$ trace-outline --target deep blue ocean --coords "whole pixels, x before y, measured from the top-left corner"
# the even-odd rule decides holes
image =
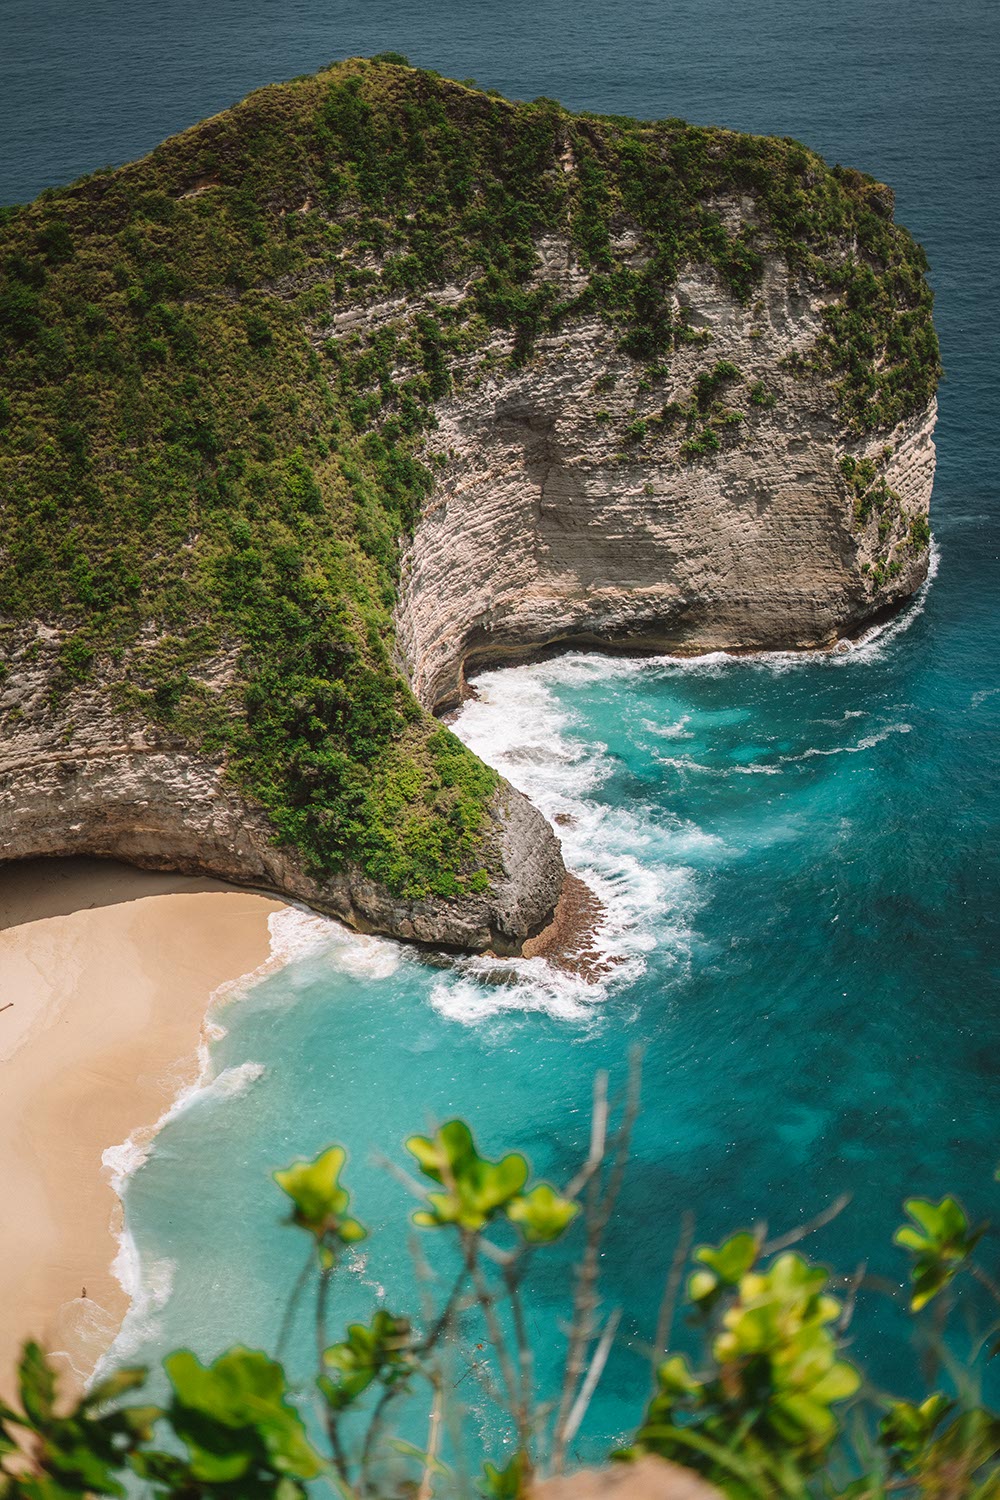
[[[227,1012],[210,1064],[218,1080],[174,1116],[126,1193],[145,1289],[121,1347],[150,1357],[181,1341],[207,1357],[234,1339],[272,1346],[298,1263],[268,1171],[335,1138],[349,1145],[357,1211],[377,1232],[344,1282],[336,1317],[363,1315],[382,1291],[394,1307],[414,1300],[402,1189],[370,1161],[373,1146],[400,1158],[402,1135],[460,1110],[488,1148],[519,1148],[558,1180],[585,1150],[591,1077],[604,1066],[621,1082],[630,1045],[645,1049],[644,1103],[632,1167],[604,1256],[604,1305],[624,1308],[620,1335],[580,1450],[596,1453],[634,1424],[647,1376],[628,1340],[649,1334],[684,1208],[706,1239],[763,1218],[782,1232],[850,1192],[850,1208],[814,1238],[813,1252],[845,1272],[867,1257],[871,1271],[899,1284],[905,1263],[889,1242],[904,1194],[957,1192],[972,1213],[1000,1215],[993,1170],[1000,1156],[1000,781],[1000,606],[998,485],[1000,18],[995,0],[758,0],[637,0],[626,7],[589,0],[429,1],[195,0],[0,0],[0,201],[16,201],[106,163],[125,161],[258,86],[348,55],[398,49],[417,63],[527,99],[544,93],[574,108],[691,120],[800,138],[832,160],[859,167],[894,185],[899,216],[930,254],[944,364],[933,519],[937,575],[906,613],[859,649],[826,658],[636,662],[578,655],[488,675],[455,728],[551,814],[563,813],[567,861],[604,896],[610,916],[603,940],[623,960],[612,982],[588,986],[522,962],[492,985],[477,963],[433,969],[390,942],[359,940],[299,912],[280,919],[275,941],[290,960]],[[852,1349],[875,1383],[909,1390],[916,1367],[905,1320],[875,1297],[860,1304]],[[531,1303],[537,1329],[553,1328],[566,1267],[557,1255]]]

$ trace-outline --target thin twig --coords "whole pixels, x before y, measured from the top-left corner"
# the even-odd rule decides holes
[[[563,1196],[575,1199],[600,1167],[605,1158],[608,1115],[608,1073],[601,1069],[594,1078],[590,1145],[587,1157],[582,1167],[563,1191]]]
[[[523,1307],[520,1294],[520,1279],[512,1266],[504,1275],[510,1303],[518,1357],[520,1378],[518,1426],[523,1430],[522,1448],[526,1456],[530,1454],[531,1418],[533,1395],[533,1354],[525,1323]]]
[[[658,1367],[666,1355],[672,1331],[681,1281],[693,1241],[695,1225],[694,1214],[687,1209],[682,1217],[680,1230],[671,1266],[666,1280],[659,1310],[654,1346],[651,1357],[652,1390],[655,1395]]]
[[[362,1450],[359,1473],[359,1491],[363,1497],[369,1493],[368,1481],[370,1468],[384,1424],[386,1409],[403,1387],[403,1381],[385,1386],[374,1408],[365,1437]]]
[[[332,1268],[328,1265],[320,1265],[320,1278],[317,1296],[315,1327],[318,1365],[322,1371],[324,1362],[324,1354],[327,1347],[327,1323],[326,1316],[331,1273]]]
[[[431,1500],[433,1479],[432,1475],[436,1460],[438,1447],[440,1441],[442,1397],[440,1380],[434,1379],[434,1394],[429,1421],[425,1466],[416,1500]]]
[[[468,1274],[468,1264],[463,1262],[444,1307],[426,1337],[416,1348],[416,1353],[422,1355],[430,1352],[449,1325]]]
[[[576,1270],[572,1315],[557,1416],[554,1430],[552,1459],[554,1472],[559,1473],[563,1463],[565,1448],[561,1438],[572,1406],[573,1395],[583,1371],[585,1352],[590,1340],[593,1315],[596,1304],[596,1284],[600,1238],[600,1184],[596,1169],[586,1180],[586,1195],[584,1211],[586,1234],[583,1256]],[[594,1114],[596,1118],[603,1108],[606,1121],[606,1075],[598,1074],[594,1081]],[[591,1134],[592,1150],[599,1133],[595,1124]],[[604,1149],[605,1135],[603,1129],[599,1134]]]
[[[836,1199],[833,1204],[818,1214],[811,1220],[783,1236],[762,1245],[761,1254],[772,1255],[797,1243],[835,1219],[847,1206],[851,1201],[852,1194],[843,1194]]]
[[[321,1375],[324,1369],[324,1355],[327,1344],[327,1323],[326,1318],[328,1298],[332,1269],[331,1265],[321,1265],[316,1307],[315,1324],[318,1370]],[[350,1485],[348,1465],[339,1430],[337,1414],[328,1403],[323,1404],[324,1422],[330,1443],[335,1466],[346,1487]]]
[[[297,1279],[286,1305],[279,1331],[276,1348],[276,1359],[281,1360],[283,1355],[286,1342],[290,1334],[295,1312],[310,1275],[315,1265],[315,1247],[310,1245],[305,1264]]]
[[[849,1327],[855,1311],[858,1291],[864,1280],[867,1269],[867,1261],[861,1261],[857,1267],[849,1282],[842,1311],[836,1326],[838,1334],[843,1335]]]
[[[484,1278],[476,1256],[476,1237],[470,1234],[467,1238],[467,1262],[476,1292],[479,1305],[483,1313],[491,1343],[495,1350],[508,1396],[511,1412],[518,1429],[519,1439],[523,1446],[526,1436],[526,1418],[520,1407],[518,1385],[515,1368],[508,1349],[501,1325],[496,1313],[495,1299]]]
[[[585,1210],[586,1237],[583,1257],[577,1270],[572,1320],[558,1412],[553,1436],[552,1469],[557,1475],[564,1465],[567,1443],[565,1433],[575,1394],[584,1371],[587,1349],[594,1335],[594,1321],[598,1304],[597,1289],[603,1236],[619,1192],[628,1156],[633,1126],[638,1113],[641,1078],[641,1056],[636,1048],[631,1053],[625,1103],[620,1124],[614,1139],[614,1154],[606,1186],[602,1191],[599,1173],[595,1170],[588,1180]],[[600,1075],[595,1081],[594,1110],[598,1116],[606,1106],[606,1079],[602,1088]],[[606,1140],[606,1127],[599,1122],[592,1131],[592,1145],[597,1139]]]
[[[969,1261],[969,1268],[972,1274],[987,1290],[994,1301],[1000,1304],[1000,1287],[975,1261]]]
[[[412,1176],[397,1164],[380,1152],[374,1152],[371,1159],[372,1163],[386,1171],[405,1187],[410,1194],[422,1200],[426,1198],[426,1192],[423,1186]]]
[[[585,1415],[606,1363],[622,1314],[621,1308],[615,1308],[609,1316],[596,1348],[582,1386],[566,1422],[563,1434],[563,1441],[567,1448],[574,1438]]]

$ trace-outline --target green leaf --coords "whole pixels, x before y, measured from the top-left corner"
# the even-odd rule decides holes
[[[506,1216],[518,1226],[527,1242],[536,1244],[552,1242],[560,1237],[580,1211],[579,1205],[560,1195],[547,1183],[539,1183],[529,1193],[514,1197],[505,1207]]]
[[[414,1459],[433,1473],[441,1477],[449,1477],[450,1471],[446,1465],[426,1451],[407,1441],[400,1439],[391,1439],[388,1445],[401,1454]]]
[[[701,1390],[701,1383],[691,1374],[684,1356],[676,1355],[668,1358],[659,1365],[657,1372],[657,1379],[660,1390],[665,1394],[672,1397],[694,1394]]]
[[[995,1460],[1000,1452],[1000,1418],[984,1408],[974,1408],[960,1414],[930,1446],[922,1457],[920,1471],[929,1495],[964,1495],[969,1491],[971,1478],[986,1464]]]
[[[407,1148],[416,1159],[424,1175],[444,1188],[444,1192],[427,1194],[428,1209],[414,1213],[413,1221],[422,1227],[438,1227],[454,1224],[467,1231],[477,1231],[521,1193],[528,1176],[528,1164],[522,1155],[511,1154],[494,1163],[478,1154],[469,1127],[460,1119],[443,1124],[432,1138],[413,1136],[406,1141]]]
[[[736,1285],[742,1276],[751,1269],[757,1257],[758,1243],[754,1235],[744,1230],[732,1236],[717,1247],[701,1246],[695,1252],[695,1258],[710,1267],[719,1279],[730,1285]]]
[[[483,1476],[478,1482],[479,1493],[487,1500],[519,1500],[524,1493],[530,1473],[530,1466],[528,1458],[522,1451],[518,1451],[504,1468],[500,1469],[488,1462],[484,1463]]]
[[[273,1178],[294,1204],[293,1221],[319,1238],[332,1237],[348,1244],[355,1243],[366,1237],[367,1230],[355,1219],[345,1216],[350,1194],[340,1184],[339,1177],[347,1158],[345,1150],[339,1146],[331,1146],[312,1161],[301,1160],[273,1173]]]
[[[717,1247],[702,1246],[695,1250],[695,1258],[709,1269],[694,1271],[688,1280],[688,1299],[706,1312],[715,1306],[724,1291],[737,1285],[741,1278],[752,1268],[758,1253],[758,1242],[751,1233],[743,1231],[732,1236]]]
[[[287,1402],[287,1383],[282,1367],[260,1352],[237,1347],[226,1352],[205,1368],[190,1351],[177,1351],[163,1362],[175,1395],[170,1414],[175,1431],[189,1449],[192,1473],[199,1479],[215,1483],[234,1481],[263,1465],[275,1474],[307,1479],[316,1477],[325,1467],[309,1442],[300,1416]]]
[[[53,1405],[55,1397],[55,1379],[53,1371],[39,1345],[32,1340],[24,1345],[18,1369],[20,1399],[25,1413],[37,1430],[44,1431],[53,1421]]]
[[[128,1392],[141,1388],[145,1383],[148,1369],[144,1367],[121,1367],[89,1389],[79,1404],[78,1411],[91,1416],[97,1414],[101,1408],[115,1401]]]
[[[916,1227],[903,1224],[894,1233],[894,1242],[911,1253],[914,1258],[910,1274],[914,1285],[910,1305],[912,1312],[920,1311],[951,1281],[967,1259],[983,1234],[985,1226],[972,1230],[964,1210],[954,1197],[946,1196],[937,1203],[927,1199],[911,1198],[905,1201],[904,1208]]]
[[[353,1324],[349,1326],[345,1340],[326,1349],[323,1356],[324,1366],[332,1373],[320,1376],[320,1387],[329,1406],[336,1411],[343,1410],[360,1396],[376,1378],[398,1378],[409,1369],[405,1356],[410,1343],[410,1325],[408,1320],[395,1317],[383,1308],[374,1314],[371,1325]]]
[[[879,1425],[879,1439],[883,1446],[895,1451],[898,1462],[908,1467],[919,1460],[936,1427],[954,1408],[954,1403],[941,1393],[934,1393],[919,1404],[903,1401],[893,1403]]]

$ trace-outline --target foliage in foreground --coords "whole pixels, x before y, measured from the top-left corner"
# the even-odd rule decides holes
[[[131,1402],[148,1376],[144,1368],[122,1368],[98,1383],[69,1411],[57,1403],[53,1371],[36,1344],[26,1345],[19,1371],[21,1411],[0,1403],[0,1498],[7,1500],[67,1500],[83,1496],[145,1495],[162,1500],[285,1500],[325,1492],[343,1497],[465,1497],[519,1500],[535,1475],[561,1471],[572,1462],[576,1438],[618,1332],[620,1309],[602,1310],[598,1284],[603,1237],[625,1167],[636,1100],[634,1082],[612,1130],[604,1078],[598,1078],[589,1156],[564,1190],[533,1180],[524,1156],[483,1157],[467,1124],[457,1119],[406,1143],[423,1180],[389,1167],[421,1200],[412,1223],[432,1233],[438,1259],[434,1274],[418,1252],[424,1287],[444,1286],[415,1320],[380,1307],[330,1340],[329,1300],[338,1270],[367,1233],[340,1178],[347,1156],[339,1145],[273,1174],[291,1204],[290,1222],[309,1238],[309,1258],[287,1307],[282,1343],[308,1286],[315,1295],[316,1376],[307,1389],[291,1384],[280,1362],[259,1351],[233,1347],[207,1366],[183,1349],[163,1362],[170,1396],[159,1404]],[[685,1221],[669,1273],[655,1336],[630,1348],[650,1368],[653,1393],[631,1444],[613,1457],[623,1463],[642,1453],[658,1454],[699,1471],[732,1500],[883,1500],[891,1494],[935,1500],[995,1500],[1000,1494],[1000,1417],[969,1398],[966,1371],[914,1403],[871,1390],[845,1352],[852,1310],[866,1283],[863,1267],[852,1278],[834,1278],[794,1249],[814,1225],[769,1242],[762,1227],[692,1251],[692,1227]],[[973,1256],[985,1227],[972,1227],[959,1203],[911,1198],[894,1240],[910,1257],[912,1313],[934,1302],[939,1373],[949,1366],[943,1334],[958,1276],[976,1277],[1000,1304],[1000,1289]],[[523,1285],[535,1256],[576,1230],[582,1240],[567,1325],[544,1336],[566,1342],[560,1391],[540,1402]],[[502,1456],[472,1454],[459,1388],[470,1375],[490,1409]],[[406,1401],[426,1436],[420,1445],[398,1435]],[[1000,1322],[980,1340],[995,1355]],[[682,1290],[687,1316],[684,1331],[674,1328]]]
[[[414,701],[395,664],[393,621],[401,548],[448,457],[435,440],[436,408],[470,364],[496,345],[507,369],[528,363],[539,338],[596,315],[632,362],[637,389],[664,378],[678,346],[705,338],[674,313],[672,291],[685,265],[709,266],[742,303],[758,296],[768,255],[783,255],[794,279],[829,303],[823,332],[797,374],[826,380],[848,437],[886,430],[927,404],[940,373],[923,252],[892,218],[892,193],[868,177],[829,165],[798,142],[665,121],[574,115],[550,99],[510,102],[390,58],[342,61],[314,76],[266,88],[132,163],[0,212],[0,656],[17,627],[38,618],[64,631],[56,695],[88,681],[123,713],[220,760],[234,783],[320,876],[355,863],[397,895],[461,897],[489,882],[485,813],[497,780]],[[585,282],[572,298],[546,277],[537,247],[555,234],[572,242]],[[683,457],[709,461],[720,446],[701,391]],[[719,200],[751,196],[754,221],[727,227]],[[634,234],[649,253],[644,265],[631,264]]]

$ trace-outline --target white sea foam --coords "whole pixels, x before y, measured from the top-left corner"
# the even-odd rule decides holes
[[[683,772],[693,772],[717,778],[726,778],[734,774],[751,775],[771,775],[780,774],[780,767],[772,764],[746,763],[735,763],[713,766],[684,757],[671,757],[655,755],[657,763],[667,768]]]
[[[843,754],[855,754],[871,749],[896,734],[908,734],[912,732],[913,726],[907,723],[897,723],[885,726],[875,733],[865,736],[853,745],[845,745],[824,749],[811,747],[798,754],[781,756],[782,762],[795,762],[817,757],[826,757]]]
[[[642,719],[643,728],[648,732],[660,738],[669,739],[693,738],[694,734],[687,727],[691,719],[691,714],[684,714],[676,723],[658,724],[648,719]]]
[[[352,932],[337,921],[291,905],[269,914],[269,955],[256,969],[220,986],[210,997],[197,1053],[198,1069],[195,1081],[183,1087],[153,1126],[140,1128],[125,1141],[104,1151],[101,1162],[116,1193],[122,1198],[129,1179],[148,1159],[162,1128],[194,1105],[232,1100],[247,1092],[264,1074],[264,1065],[252,1059],[214,1073],[210,1046],[227,1035],[218,1019],[221,1007],[285,966],[308,960],[367,980],[389,977],[403,961],[403,949],[397,943]],[[155,1332],[157,1316],[169,1300],[175,1267],[168,1258],[142,1263],[126,1222],[121,1231],[113,1271],[130,1300],[129,1310],[113,1346],[96,1371],[95,1378],[110,1362],[129,1357]]]
[[[635,661],[635,668],[667,668],[692,675],[719,676],[728,671],[739,669],[763,670],[775,674],[827,664],[834,667],[871,663],[879,659],[893,642],[911,628],[924,611],[930,590],[941,564],[941,548],[936,539],[931,540],[927,576],[910,601],[889,619],[873,625],[855,639],[840,639],[830,651],[768,651],[750,652],[734,655],[720,650],[693,656],[662,655]],[[608,658],[613,667],[616,660]]]
[[[268,973],[292,963],[307,959],[312,960],[320,966],[339,970],[361,979],[380,979],[390,977],[404,960],[405,954],[401,945],[389,939],[356,933],[334,919],[295,907],[286,907],[268,917],[272,952],[265,968]]]
[[[464,958],[432,988],[431,1003],[443,1014],[471,1026],[502,1012],[543,1012],[558,1019],[576,1023],[594,1020],[611,987],[634,979],[645,968],[649,952],[658,947],[683,966],[688,962],[691,935],[689,917],[698,900],[693,874],[683,861],[708,838],[690,822],[659,823],[639,804],[627,809],[610,807],[592,796],[613,769],[604,743],[573,737],[574,716],[552,692],[556,686],[589,684],[633,675],[645,667],[640,660],[572,654],[551,661],[489,673],[477,681],[478,697],[465,705],[454,723],[455,733],[534,802],[558,829],[567,867],[584,881],[602,903],[601,917],[587,944],[607,970],[601,978],[585,978],[553,966],[544,959]]]
[[[256,969],[220,986],[210,997],[197,1052],[198,1068],[196,1079],[181,1089],[153,1126],[140,1127],[123,1142],[104,1150],[101,1163],[116,1194],[123,1200],[128,1181],[148,1160],[161,1129],[197,1101],[234,1099],[247,1091],[266,1071],[260,1062],[248,1061],[213,1074],[210,1046],[227,1034],[216,1018],[220,1006],[248,989],[285,962],[320,944],[310,927],[308,914],[287,908],[269,916],[270,951],[267,959]],[[111,1347],[98,1364],[92,1378],[96,1381],[106,1369],[131,1357],[155,1333],[158,1316],[170,1298],[176,1263],[166,1258],[143,1262],[128,1226],[126,1210],[118,1239],[118,1249],[111,1269],[129,1299],[129,1310]]]
[[[112,1271],[130,1299],[128,1312],[112,1345],[98,1362],[91,1377],[91,1382],[98,1381],[113,1368],[132,1359],[147,1341],[156,1335],[160,1315],[170,1299],[177,1266],[176,1262],[167,1258],[141,1262],[135,1241],[129,1233],[124,1232],[120,1235],[118,1252],[112,1265]]]
[[[265,1072],[263,1064],[251,1061],[230,1067],[212,1077],[208,1040],[204,1034],[198,1051],[199,1073],[195,1082],[183,1088],[153,1126],[141,1128],[120,1144],[104,1150],[101,1163],[115,1192],[122,1199],[129,1179],[147,1161],[160,1131],[197,1101],[233,1099],[245,1093]],[[166,1258],[143,1262],[124,1215],[112,1271],[129,1299],[128,1312],[110,1350],[99,1363],[92,1379],[99,1379],[103,1370],[132,1357],[145,1341],[155,1334],[158,1316],[167,1303],[172,1290],[175,1262]],[[211,1027],[218,1037],[226,1034],[222,1028]]]
[[[668,655],[640,658],[572,652],[545,662],[487,673],[477,679],[477,697],[463,705],[453,729],[475,752],[524,792],[557,827],[568,869],[579,875],[602,901],[604,910],[592,947],[614,966],[607,977],[596,981],[568,974],[539,959],[464,959],[432,988],[431,1003],[442,1013],[470,1025],[506,1011],[541,1011],[573,1023],[591,1019],[613,984],[634,979],[655,947],[683,967],[688,962],[693,936],[692,919],[701,899],[695,873],[683,860],[697,847],[702,854],[711,837],[693,826],[664,828],[641,808],[617,809],[604,805],[592,795],[613,771],[603,744],[573,737],[573,713],[559,701],[552,689],[628,681],[649,673],[715,676],[746,669],[780,673],[824,665],[839,666],[874,662],[919,617],[940,563],[939,545],[932,543],[928,577],[904,611],[827,653],[761,652],[737,656],[719,651],[692,657]],[[781,764],[768,761],[712,766],[679,756],[656,755],[660,765],[686,773],[719,777],[781,774]],[[849,746],[779,757],[782,762],[868,750],[891,735],[911,733],[912,725],[890,724]],[[675,741],[692,737],[687,714],[665,725],[642,719],[642,728],[658,738]],[[865,712],[847,709],[844,720]]]

